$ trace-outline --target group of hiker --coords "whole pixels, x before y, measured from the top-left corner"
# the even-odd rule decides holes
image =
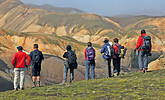
[[[18,52],[15,53],[13,58],[12,59],[12,64],[14,67],[14,71],[15,75],[14,80],[14,90],[18,91],[18,78],[20,74],[20,89],[23,90],[24,90],[25,73],[26,67],[30,65],[31,62],[32,68],[32,78],[34,86],[35,88],[36,84],[36,77],[37,79],[38,85],[40,88],[40,79],[41,63],[44,58],[42,52],[38,50],[38,44],[34,44],[34,51],[31,52],[29,56],[26,53],[22,52],[23,48],[21,46],[17,47],[18,51]],[[106,74],[106,78],[112,77],[112,76],[116,75],[120,75],[120,66],[121,58],[124,58],[125,54],[127,49],[119,44],[119,40],[116,38],[113,39],[113,42],[109,42],[108,38],[105,38],[103,42],[104,42],[104,44],[101,49],[100,53],[103,54],[103,59],[104,59],[107,66],[105,68]],[[138,39],[137,45],[134,51],[138,50],[139,72],[146,72],[148,68],[148,56],[152,55],[151,54],[151,37],[146,35],[146,34],[145,30],[141,30],[141,35]],[[76,69],[78,67],[76,54],[75,55],[75,51],[73,51],[71,45],[67,45],[66,49],[67,51],[63,54],[63,58],[65,58],[64,64],[63,75],[63,79],[62,83],[66,83],[67,81],[67,77],[68,71],[70,68],[70,82],[71,84],[74,80],[74,69]],[[85,50],[84,54],[86,63],[86,67],[85,78],[87,80],[91,79],[89,77],[90,69],[91,67],[91,78],[94,79],[95,79],[95,62],[96,52],[94,48],[92,47],[92,43],[88,41],[87,46],[88,46]],[[114,75],[111,74],[111,61],[113,58],[113,71]],[[27,62],[25,62],[26,60],[27,58]]]

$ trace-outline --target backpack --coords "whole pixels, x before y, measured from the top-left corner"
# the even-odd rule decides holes
[[[75,52],[71,50],[72,51],[68,51],[68,64],[75,64],[77,61],[76,62],[77,58]]]
[[[40,51],[34,51],[32,57],[32,62],[35,66],[36,65],[40,64],[41,60],[40,55]]]
[[[119,57],[124,59],[125,57],[125,56],[127,49],[124,48],[124,46],[121,46],[121,52],[119,56]]]
[[[119,47],[118,48],[117,52],[115,54],[119,55],[119,57],[124,59],[124,57],[126,53],[127,49],[124,48],[124,46],[118,45],[115,44],[115,46]]]
[[[113,56],[114,54],[114,49],[111,41],[110,43],[106,44],[107,48],[106,52],[105,53],[106,56]]]
[[[87,48],[86,54],[88,59],[89,60],[93,60],[95,56],[95,52],[93,48],[91,47],[92,48]]]
[[[149,36],[142,36],[143,38],[143,44],[142,49],[145,51],[150,52],[151,50],[151,37]]]

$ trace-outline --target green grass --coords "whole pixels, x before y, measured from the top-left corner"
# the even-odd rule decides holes
[[[11,99],[15,99],[22,100],[22,99],[26,100],[31,99],[52,100],[58,99],[61,100],[99,100],[101,99],[106,100],[110,99],[115,100],[121,99],[130,100],[159,100],[165,100],[165,71],[164,69],[162,70],[158,70],[146,73],[145,74],[141,73],[128,73],[124,75],[119,76],[108,79],[100,79],[85,81],[86,80],[79,82],[75,82],[71,84],[58,84],[50,86],[43,87],[37,88],[27,88],[23,91],[16,91],[18,92],[13,91],[9,91],[0,93],[0,99],[6,100]]]

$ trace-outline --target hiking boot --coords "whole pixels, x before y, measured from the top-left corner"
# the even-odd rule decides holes
[[[117,72],[117,76],[121,75],[119,74],[121,73]]]
[[[36,82],[33,82],[33,87],[32,85],[33,88],[36,87]]]
[[[143,70],[139,70],[139,74],[141,72],[143,72]]]
[[[38,87],[40,87],[40,81],[38,81]]]
[[[20,88],[20,90],[24,90],[24,88]]]
[[[14,88],[14,91],[18,91],[18,88]]]
[[[142,71],[145,73],[148,71],[145,69]]]

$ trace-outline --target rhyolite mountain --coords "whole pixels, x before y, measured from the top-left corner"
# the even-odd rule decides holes
[[[7,80],[9,85],[13,80],[11,60],[12,57],[16,51],[16,47],[20,45],[23,46],[24,50],[28,53],[33,50],[33,43],[39,43],[39,49],[44,53],[46,58],[42,65],[42,70],[41,74],[42,78],[42,84],[46,84],[59,83],[62,81],[63,63],[62,55],[66,51],[65,47],[69,44],[75,49],[78,57],[78,62],[80,67],[76,70],[76,74],[75,77],[76,81],[83,80],[85,71],[85,64],[84,51],[86,47],[88,41],[92,42],[97,54],[96,55],[96,74],[97,78],[104,77],[105,73],[104,72],[105,63],[101,56],[100,51],[104,38],[109,38],[111,42],[114,37],[119,38],[120,43],[125,46],[128,50],[125,59],[122,60],[122,72],[127,71],[132,71],[138,67],[137,60],[137,54],[136,57],[133,53],[133,48],[135,48],[137,40],[140,34],[141,29],[145,29],[148,35],[152,37],[153,56],[149,58],[149,62],[154,61],[159,58],[164,62],[164,56],[160,57],[164,52],[165,48],[165,16],[158,17],[152,16],[111,17],[107,17],[90,13],[65,13],[61,11],[52,10],[44,8],[40,8],[36,6],[28,5],[23,3],[18,0],[0,0],[0,65],[0,76]],[[28,70],[27,73],[27,86],[31,86],[31,80],[29,75],[28,77]]]

